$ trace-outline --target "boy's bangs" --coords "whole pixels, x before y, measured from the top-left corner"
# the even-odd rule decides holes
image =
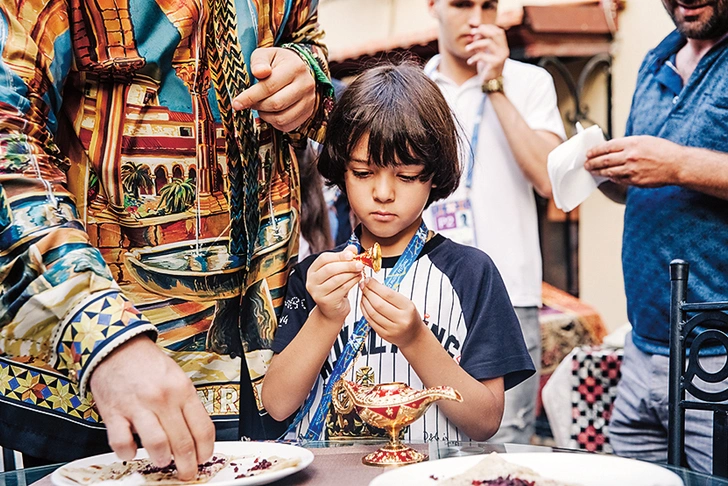
[[[428,145],[426,129],[422,124],[418,113],[410,108],[396,102],[388,104],[383,104],[370,114],[369,120],[364,121],[359,125],[363,129],[354,131],[359,133],[352,133],[351,148],[368,132],[368,149],[370,161],[378,167],[383,167],[399,165],[424,165],[426,174],[431,176],[431,169],[428,163]],[[357,140],[352,139],[356,136]]]

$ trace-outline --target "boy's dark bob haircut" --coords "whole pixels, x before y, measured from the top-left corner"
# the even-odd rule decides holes
[[[432,180],[433,186],[426,206],[451,194],[459,184],[461,172],[458,154],[458,133],[452,112],[436,84],[427,77],[419,66],[409,63],[397,65],[384,65],[366,71],[347,87],[332,112],[318,164],[319,171],[332,185],[336,185],[345,193],[344,175],[353,150],[363,136],[369,134],[368,149],[370,162],[380,167],[423,164],[422,181]]]

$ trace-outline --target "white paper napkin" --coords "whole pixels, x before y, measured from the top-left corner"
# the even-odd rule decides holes
[[[584,129],[577,123],[578,133],[571,138],[554,149],[548,156],[548,174],[551,181],[553,197],[556,207],[568,213],[580,204],[607,178],[594,176],[584,168],[587,151],[593,147],[605,142],[604,136],[600,127],[596,125]]]

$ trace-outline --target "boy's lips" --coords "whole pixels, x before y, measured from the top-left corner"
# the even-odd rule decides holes
[[[375,211],[377,212],[372,212],[371,214],[375,220],[380,221],[390,221],[395,218],[396,215],[392,213],[381,211]]]

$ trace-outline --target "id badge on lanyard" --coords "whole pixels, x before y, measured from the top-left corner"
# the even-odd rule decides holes
[[[443,202],[432,204],[431,211],[435,225],[435,230],[444,236],[458,243],[470,246],[477,246],[476,234],[474,225],[475,221],[469,196],[472,186],[472,181],[475,159],[477,153],[480,127],[486,101],[486,95],[483,95],[483,100],[476,115],[471,136],[466,178],[466,193],[464,198],[450,198]]]

